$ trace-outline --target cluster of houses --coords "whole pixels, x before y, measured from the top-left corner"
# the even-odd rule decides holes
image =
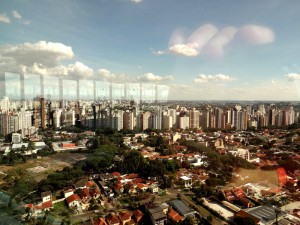
[[[139,192],[149,191],[152,193],[158,193],[159,190],[157,181],[156,180],[140,178],[138,174],[128,174],[122,175],[118,172],[113,172],[111,173],[101,174],[99,184],[100,182],[100,187],[107,197],[113,197],[115,193],[116,194],[118,195],[123,193],[126,187],[128,190],[127,189],[128,194],[135,194]]]
[[[117,213],[111,213],[109,214],[105,217],[99,217],[90,222],[92,222],[93,225],[131,225],[140,224],[143,218],[144,218],[144,214],[139,210],[130,211],[128,210],[124,210]]]
[[[83,210],[87,210],[90,204],[89,203],[91,199],[98,199],[103,206],[107,201],[104,196],[101,195],[101,192],[97,184],[93,181],[88,180],[84,179],[79,181],[74,184],[74,187],[67,187],[62,190],[62,194],[63,194],[62,198],[54,199],[52,194],[50,191],[42,192],[41,195],[41,199],[42,201],[36,204],[28,204],[24,206],[30,208],[32,216],[36,217],[46,211],[50,210],[54,208],[54,204],[60,202],[64,201],[67,206],[71,209],[73,209],[80,213]]]

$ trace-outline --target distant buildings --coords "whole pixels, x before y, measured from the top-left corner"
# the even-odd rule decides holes
[[[300,113],[295,110],[293,106],[288,105],[278,107],[273,104],[266,104],[239,106],[241,105],[229,106],[213,106],[206,104],[196,107],[164,106],[154,103],[142,105],[137,104],[133,101],[103,101],[99,102],[89,101],[50,101],[43,98],[36,98],[31,101],[10,101],[8,97],[4,97],[0,102],[0,134],[5,135],[14,132],[20,131],[23,137],[34,132],[37,128],[45,128],[49,127],[58,128],[65,126],[72,126],[76,124],[80,124],[91,129],[100,129],[111,128],[117,130],[125,129],[130,130],[136,129],[140,130],[153,129],[163,130],[176,129],[205,129],[209,128],[227,130],[246,130],[249,128],[259,128],[267,126],[287,126],[295,123],[299,123]]]

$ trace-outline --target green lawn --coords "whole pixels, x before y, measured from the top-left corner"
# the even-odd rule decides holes
[[[59,202],[54,204],[54,211],[61,212],[65,210],[68,210],[67,206],[66,206],[64,201]]]

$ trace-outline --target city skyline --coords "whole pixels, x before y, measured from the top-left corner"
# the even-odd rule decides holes
[[[283,1],[245,1],[237,3],[232,1],[223,2],[213,1],[183,1],[127,0],[73,1],[7,1],[0,0],[0,28],[3,32],[0,39],[0,67],[1,77],[6,72],[24,74],[41,75],[48,81],[56,81],[59,77],[68,80],[101,80],[113,83],[116,87],[122,84],[146,83],[169,86],[169,100],[275,100],[296,101],[300,99],[300,67],[297,61],[300,55],[300,42],[298,38],[300,31],[296,28],[300,21],[300,16],[297,11],[300,6],[300,2],[292,1],[288,4]]]

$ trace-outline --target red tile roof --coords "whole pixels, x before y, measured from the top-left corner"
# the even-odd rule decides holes
[[[95,184],[93,181],[87,181],[86,183],[86,187],[90,188],[96,185]]]
[[[82,190],[80,194],[80,197],[83,198],[90,198],[91,197],[88,189],[86,188],[82,189]]]
[[[144,214],[139,210],[135,210],[133,213],[133,217],[135,222],[137,223],[143,218]]]
[[[125,221],[131,219],[131,215],[130,211],[125,211],[123,212],[119,212],[119,214],[118,214],[121,221]]]
[[[77,194],[73,194],[66,199],[66,200],[68,204],[69,204],[75,201],[81,201],[81,199]]]
[[[172,209],[171,208],[168,214],[168,215],[173,221],[178,222],[184,219],[183,218],[183,217],[176,212],[176,211]]]
[[[117,215],[109,214],[106,219],[109,225],[110,224],[120,224],[120,221]]]
[[[94,220],[94,225],[108,225],[104,218],[102,217],[98,218]]]
[[[116,177],[120,177],[122,175],[118,172],[112,172],[112,176]]]

